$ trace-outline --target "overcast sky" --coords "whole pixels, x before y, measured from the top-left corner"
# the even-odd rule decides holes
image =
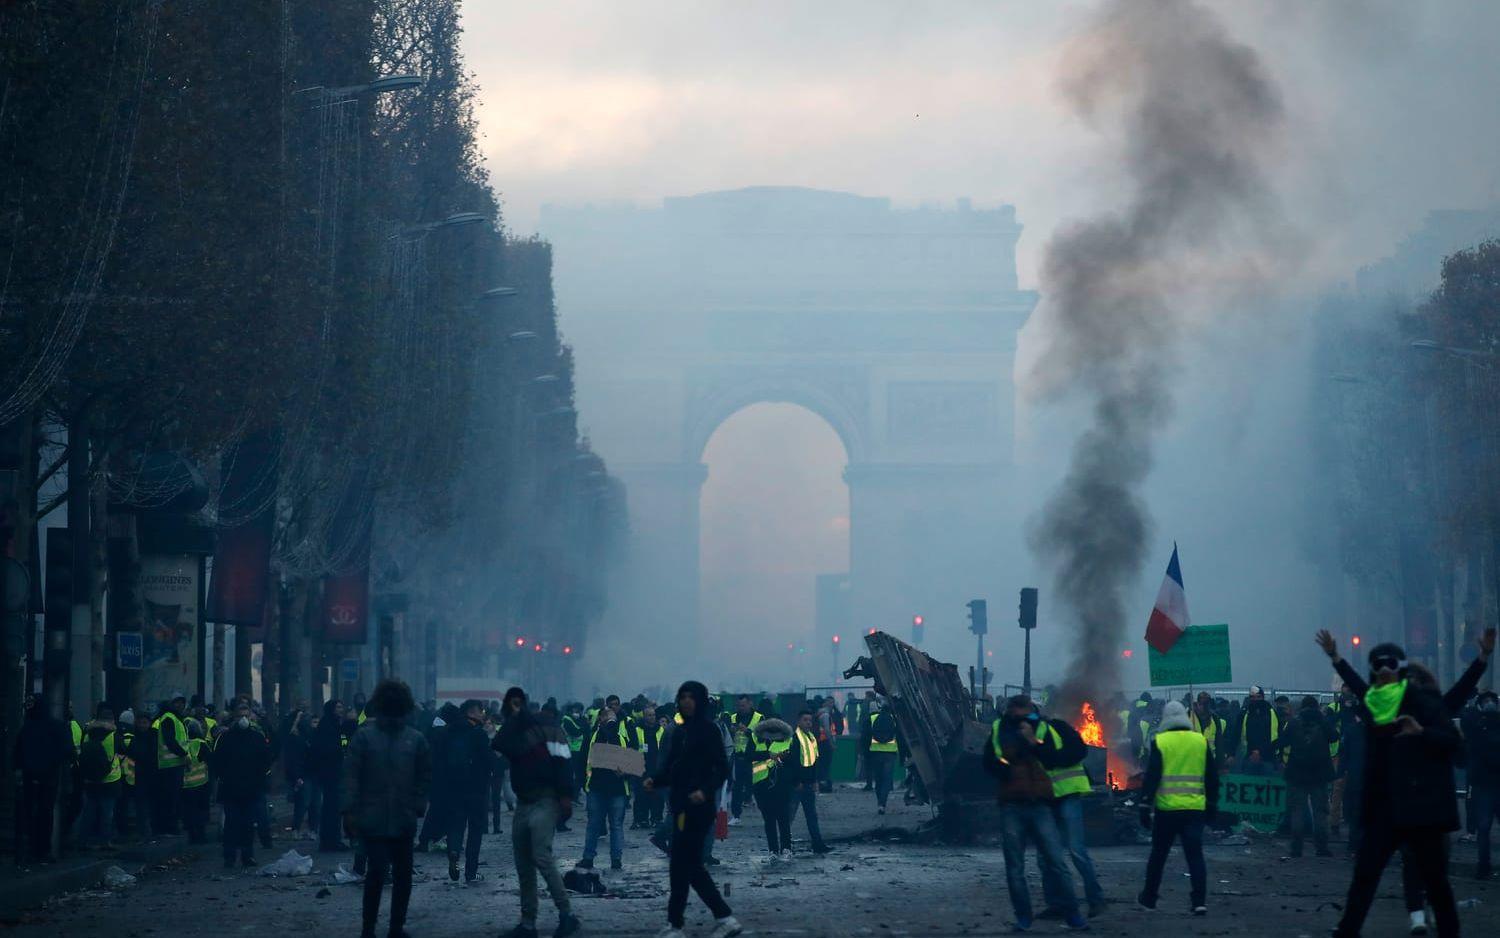
[[[1094,4],[1067,0],[848,0],[733,2],[641,0],[554,0],[545,4],[470,0],[465,9],[467,59],[480,84],[482,145],[514,231],[533,231],[541,204],[615,200],[655,203],[663,196],[759,184],[804,185],[888,196],[899,204],[949,201],[967,195],[980,204],[1013,203],[1027,227],[1020,254],[1022,281],[1032,286],[1044,237],[1060,222],[1110,204],[1114,174],[1097,140],[1068,114],[1055,90],[1057,56]],[[1293,218],[1319,232],[1309,273],[1320,280],[1343,279],[1353,265],[1381,256],[1431,208],[1490,205],[1500,196],[1500,120],[1496,120],[1500,5],[1492,0],[1255,0],[1218,0],[1216,6],[1240,40],[1257,49],[1281,87],[1296,131],[1281,182]]]

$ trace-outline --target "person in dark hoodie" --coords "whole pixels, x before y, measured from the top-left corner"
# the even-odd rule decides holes
[[[55,809],[64,772],[74,761],[74,751],[69,727],[49,714],[44,702],[30,695],[25,702],[25,719],[18,735],[15,750],[15,764],[21,775],[21,792],[24,829],[28,836],[31,859],[41,862],[50,862],[52,858],[52,841]]]
[[[1266,699],[1264,688],[1257,685],[1252,685],[1244,710],[1233,730],[1236,748],[1241,757],[1240,771],[1245,774],[1260,775],[1274,774],[1279,761],[1274,757],[1274,747],[1283,728],[1279,714]]]
[[[1307,816],[1311,812],[1314,845],[1318,856],[1332,856],[1328,843],[1329,787],[1336,774],[1332,754],[1332,746],[1340,741],[1337,727],[1324,717],[1316,697],[1303,696],[1298,712],[1284,728],[1273,748],[1286,754],[1284,775],[1287,787],[1286,800],[1291,838],[1290,857],[1302,857]]]
[[[1369,717],[1360,814],[1364,830],[1343,915],[1333,934],[1338,938],[1359,936],[1379,884],[1380,877],[1392,854],[1404,845],[1420,871],[1441,938],[1459,935],[1457,910],[1448,874],[1447,833],[1459,827],[1453,768],[1463,742],[1447,714],[1440,694],[1435,690],[1408,682],[1404,650],[1392,643],[1381,643],[1371,650],[1369,681],[1357,673],[1338,653],[1336,642],[1327,630],[1318,631],[1316,640],[1345,682],[1362,701]]]
[[[432,843],[446,838],[450,805],[446,790],[439,786],[435,786],[431,796],[430,804],[418,837],[417,852],[427,853]],[[427,727],[419,727],[428,742],[434,766],[444,763],[444,749],[448,739],[447,726],[460,722],[461,716],[458,706],[451,702],[445,702]]]
[[[1069,928],[1086,928],[1087,922],[1080,912],[1067,861],[1067,852],[1052,809],[1055,791],[1048,770],[1064,768],[1064,751],[1055,749],[1039,734],[1040,715],[1028,695],[1015,695],[1008,700],[1003,715],[993,723],[983,765],[998,780],[1007,885],[1018,931],[1028,931],[1033,925],[1032,906],[1025,876],[1025,846],[1028,840],[1036,844],[1043,876],[1052,882],[1053,902],[1062,910]]]
[[[462,704],[455,719],[445,725],[440,757],[433,761],[437,768],[434,789],[441,790],[446,812],[447,847],[450,881],[457,882],[459,877],[459,857],[464,856],[464,878],[467,886],[483,880],[477,869],[485,826],[490,777],[493,766],[490,742],[483,729],[484,711],[483,702],[472,698]]]
[[[341,838],[340,782],[347,739],[344,704],[336,699],[325,702],[320,722],[311,740],[309,754],[310,768],[322,792],[323,799],[319,830],[319,850],[325,852],[347,851],[349,847]]]
[[[1491,830],[1500,801],[1500,697],[1492,690],[1479,695],[1476,709],[1465,722],[1468,779],[1470,786],[1470,811],[1473,818],[1478,850],[1477,879],[1489,879],[1492,873]]]
[[[687,681],[680,686],[676,698],[677,710],[684,723],[672,734],[662,767],[642,782],[648,791],[661,787],[670,788],[668,808],[673,819],[669,873],[670,891],[667,909],[668,927],[658,938],[683,938],[688,888],[692,887],[717,920],[709,938],[728,938],[743,931],[703,863],[703,846],[715,819],[715,795],[729,776],[729,761],[725,754],[722,735],[709,716],[708,689],[698,681]]]
[[[509,763],[517,805],[512,821],[512,847],[520,888],[520,922],[506,938],[536,938],[539,901],[536,879],[540,872],[560,916],[553,938],[566,938],[582,929],[581,921],[572,914],[569,896],[555,861],[553,842],[558,824],[571,814],[574,789],[570,750],[566,736],[556,723],[542,720],[529,709],[525,692],[517,686],[507,690],[502,706],[503,723],[491,744]]]
[[[377,685],[366,706],[367,722],[354,733],[343,762],[339,797],[343,822],[367,854],[368,864],[363,893],[361,938],[373,938],[387,869],[391,875],[390,938],[409,938],[404,930],[412,889],[414,865],[413,844],[420,819],[427,809],[427,798],[432,776],[431,755],[425,737],[406,723],[416,705],[407,684],[388,678]]]

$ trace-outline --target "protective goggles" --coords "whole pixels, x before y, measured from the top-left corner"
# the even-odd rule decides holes
[[[1371,667],[1374,672],[1396,673],[1402,668],[1406,666],[1406,660],[1393,655],[1382,655],[1371,659]]]

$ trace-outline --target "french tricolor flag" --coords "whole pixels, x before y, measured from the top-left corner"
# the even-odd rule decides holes
[[[1152,613],[1148,622],[1144,640],[1159,653],[1166,653],[1174,646],[1190,622],[1182,574],[1180,568],[1176,543]]]

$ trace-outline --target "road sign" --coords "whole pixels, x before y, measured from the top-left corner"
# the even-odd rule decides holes
[[[360,675],[360,663],[358,658],[346,658],[341,660],[339,670],[339,677],[341,682],[350,684],[354,684],[358,683]]]
[[[123,631],[116,633],[117,668],[123,670],[139,670],[143,668],[144,660],[144,648],[143,633],[136,631]]]
[[[1224,683],[1233,681],[1227,624],[1189,626],[1170,651],[1164,654],[1152,648],[1148,649],[1151,686],[1173,686]]]

